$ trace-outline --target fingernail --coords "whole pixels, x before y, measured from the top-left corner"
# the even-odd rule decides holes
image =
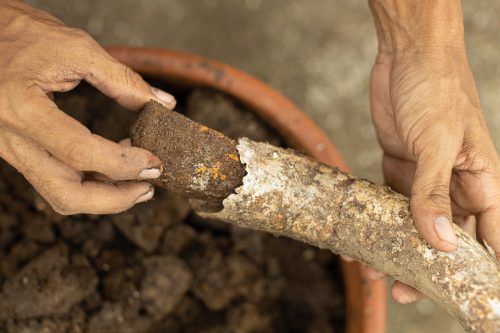
[[[154,194],[154,190],[153,186],[150,186],[150,188],[147,192],[142,195],[136,200],[136,204],[139,203],[141,203],[152,199]]]
[[[158,178],[161,174],[162,172],[160,168],[149,168],[141,171],[138,177],[138,179],[154,179]]]
[[[344,255],[341,254],[340,256],[343,261],[348,262],[353,262],[354,260],[353,258],[348,256]]]
[[[119,141],[119,145],[123,147],[130,147],[131,145],[131,140],[130,138],[126,138],[124,139],[123,139]]]
[[[367,269],[367,276],[372,280],[379,280],[383,278],[385,278],[386,274],[377,270],[373,269]]]
[[[155,96],[162,102],[163,102],[164,106],[170,109],[174,108],[176,104],[176,102],[175,98],[171,95],[157,88],[153,87],[152,86],[152,91]]]
[[[438,236],[441,240],[445,241],[454,246],[457,246],[457,238],[453,229],[451,221],[446,217],[444,216],[440,216],[435,219],[434,224],[435,230]]]
[[[405,294],[400,294],[402,295],[398,295],[398,297],[394,299],[400,304],[409,304],[414,302],[419,299]]]

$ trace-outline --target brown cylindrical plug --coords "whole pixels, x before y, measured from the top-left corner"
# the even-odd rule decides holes
[[[195,198],[210,201],[221,201],[232,193],[238,187],[242,185],[242,180],[245,173],[244,166],[241,164],[236,146],[236,142],[216,131],[197,123],[178,113],[167,109],[157,102],[151,101],[145,105],[131,131],[131,139],[133,145],[150,151],[164,162],[164,169],[160,178],[150,181],[156,185],[168,189],[191,198]]]

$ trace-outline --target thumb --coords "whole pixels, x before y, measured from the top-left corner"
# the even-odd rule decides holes
[[[427,151],[417,157],[417,164],[414,181],[412,187],[410,202],[416,226],[426,241],[435,249],[441,251],[452,251],[456,249],[457,245],[457,238],[453,230],[451,209],[449,191],[450,182],[454,158],[448,156],[449,152],[436,150],[432,152]]]

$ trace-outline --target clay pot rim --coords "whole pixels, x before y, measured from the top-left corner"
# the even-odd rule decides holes
[[[166,81],[185,85],[210,87],[222,91],[251,108],[255,112],[277,130],[288,143],[295,147],[303,150],[321,162],[338,167],[343,170],[349,171],[348,167],[334,145],[319,127],[295,104],[265,83],[243,72],[223,63],[192,54],[168,49],[133,47],[116,47],[107,47],[108,52],[115,58],[141,74],[158,78]],[[342,272],[346,293],[346,333],[384,333],[386,326],[386,298],[384,281],[371,281],[366,278],[364,269],[359,263],[347,263],[342,261]]]

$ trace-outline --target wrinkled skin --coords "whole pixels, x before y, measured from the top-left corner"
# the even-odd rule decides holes
[[[69,91],[83,79],[127,109],[138,110],[152,98],[171,109],[175,104],[174,98],[166,93],[151,87],[137,74],[114,59],[84,31],[64,26],[61,22],[47,13],[32,8],[18,1],[0,1],[0,74],[0,157],[19,170],[56,211],[62,214],[91,213],[115,213],[128,209],[136,203],[148,200],[153,196],[153,188],[149,183],[139,180],[159,177],[162,162],[148,151],[115,143],[93,134],[89,130],[57,108],[51,99],[51,93]],[[90,180],[82,175],[83,171],[97,173],[102,181]]]
[[[500,166],[499,159],[481,112],[477,90],[464,50],[444,49],[419,52],[405,52],[393,55],[381,54],[373,68],[371,84],[371,106],[373,118],[383,152],[383,170],[387,184],[400,192],[410,196],[412,210],[417,227],[431,246],[442,251],[453,251],[456,247],[456,239],[451,232],[442,237],[437,231],[433,221],[439,217],[445,217],[463,227],[472,234],[475,230],[479,241],[486,241],[500,256],[500,230],[497,226],[500,216]],[[393,293],[397,300],[408,303],[419,295],[401,284],[396,284]]]

